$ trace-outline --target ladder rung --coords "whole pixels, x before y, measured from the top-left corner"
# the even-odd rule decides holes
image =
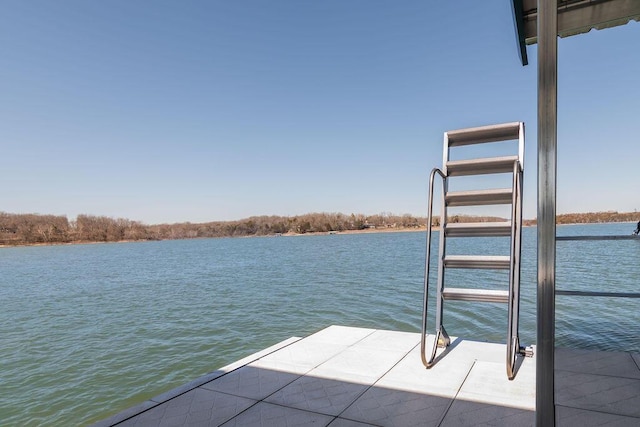
[[[514,162],[518,160],[518,156],[503,156],[505,157],[482,158],[465,160],[449,161],[446,163],[447,173],[448,176],[457,176],[482,174],[503,173],[512,172],[514,167]]]
[[[490,302],[495,302],[504,303],[508,302],[509,293],[505,290],[472,289],[458,288],[445,288],[442,292],[442,297],[447,300],[469,301]]]
[[[449,268],[488,269],[510,269],[510,256],[480,256],[458,255],[454,256],[446,256],[444,259],[444,265]]]
[[[496,204],[512,204],[512,188],[505,188],[503,189],[475,190],[467,191],[448,192],[445,196],[445,202],[449,207],[458,206],[491,205]]]
[[[519,138],[520,123],[517,122],[501,124],[451,131],[447,132],[448,141],[449,147],[460,146],[481,143],[510,140]]]
[[[445,225],[444,230],[447,237],[479,237],[510,236],[512,227],[511,222],[507,221],[508,222],[491,222],[469,223],[451,223]]]

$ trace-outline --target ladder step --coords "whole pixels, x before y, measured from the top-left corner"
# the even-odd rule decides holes
[[[482,143],[509,140],[519,138],[520,122],[509,123],[494,125],[472,128],[458,130],[446,132],[448,140],[449,147],[459,146]]]
[[[446,162],[447,176],[458,176],[484,174],[501,173],[513,172],[514,162],[518,161],[518,156],[506,156],[502,157],[484,158],[464,160],[450,161]]]
[[[445,202],[449,207],[458,206],[491,205],[496,204],[512,204],[512,188],[505,188],[503,189],[475,190],[467,191],[448,192],[445,196]]]
[[[458,255],[453,256],[451,255],[444,258],[444,263],[445,267],[452,268],[486,269],[510,269],[510,256],[480,256]]]
[[[507,290],[498,290],[476,289],[454,288],[445,288],[442,292],[442,297],[447,300],[470,301],[508,303],[509,293]]]
[[[469,223],[454,223],[446,224],[444,228],[445,235],[448,237],[486,237],[511,236],[511,221],[505,222],[491,222]]]

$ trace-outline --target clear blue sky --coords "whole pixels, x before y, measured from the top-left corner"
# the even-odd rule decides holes
[[[0,22],[0,212],[62,214],[72,219],[79,213],[123,217],[147,223],[228,220],[263,214],[292,215],[313,212],[425,214],[428,171],[442,163],[442,133],[447,130],[510,121],[525,121],[527,128],[525,218],[536,215],[536,46],[528,47],[530,66],[519,64],[509,1],[460,1],[452,2],[344,0],[202,1],[3,1]],[[559,40],[559,134],[558,213],[603,210],[632,211],[640,206],[640,23],[633,22],[625,26]]]

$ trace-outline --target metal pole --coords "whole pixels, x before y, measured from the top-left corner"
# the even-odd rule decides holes
[[[536,426],[555,426],[554,385],[555,293],[556,227],[556,179],[557,157],[557,0],[538,0],[537,34],[538,38],[538,199],[537,222],[537,337],[536,374]]]

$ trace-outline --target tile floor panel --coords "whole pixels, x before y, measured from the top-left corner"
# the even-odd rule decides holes
[[[438,426],[453,399],[436,396],[374,386],[369,389],[341,414],[341,418],[383,426]]]
[[[253,400],[199,388],[197,388],[162,404],[157,406],[145,412],[118,425],[119,427],[174,426],[219,425],[231,419],[258,402]]]
[[[351,420],[349,420],[341,418],[337,418],[329,424],[329,427],[379,427],[372,424],[364,423]]]
[[[353,346],[346,349],[341,353],[330,359],[308,373],[310,375],[325,378],[342,379],[359,383],[368,384],[372,384],[376,381],[402,359],[407,354],[402,352],[386,350],[373,351],[366,347]]]
[[[300,375],[274,370],[256,367],[251,365],[247,365],[201,386],[201,388],[225,393],[257,400],[261,400],[290,383],[299,378]]]
[[[322,342],[301,340],[276,352],[263,357],[252,363],[253,366],[285,371],[291,373],[304,374],[346,350],[350,346]]]
[[[376,382],[376,386],[400,389],[420,393],[425,393],[452,398],[457,394],[474,363],[468,356],[467,360],[444,358],[431,368],[426,370],[420,359],[420,348],[415,348],[394,367]]]
[[[640,353],[631,353],[631,357],[632,357],[634,362],[636,362],[636,366],[640,369]]]
[[[631,355],[635,363],[639,370],[640,370],[640,353],[631,353]]]
[[[407,354],[406,353],[420,344],[420,338],[419,334],[405,332],[401,332],[382,330],[377,330],[353,345],[362,348],[366,348],[375,351],[381,350],[396,351]]]
[[[311,426],[315,427],[322,426],[327,426],[332,421],[334,417],[268,403],[260,402],[238,416],[223,424],[224,427],[231,427],[235,426],[242,427],[281,427],[294,426],[298,427]]]
[[[613,427],[637,427],[640,423],[640,419],[636,418],[582,409],[573,408],[556,405],[556,427],[598,427],[602,426]]]
[[[460,358],[466,360],[470,359],[479,361],[490,362],[498,362],[503,363],[506,359],[506,345],[495,343],[482,343],[482,345],[478,345],[478,342],[470,341],[457,338],[453,339],[452,340],[449,351],[443,359],[458,359]]]
[[[378,330],[373,329],[348,327],[344,326],[332,325],[309,336],[304,338],[304,343],[328,343],[334,345],[350,346],[359,342]]]
[[[555,372],[555,403],[558,405],[640,418],[640,379],[627,378],[560,371]]]
[[[479,401],[490,404],[531,410],[535,410],[535,377],[534,368],[535,364],[533,359],[525,359],[523,365],[515,378],[511,381],[507,379],[505,363],[497,363],[476,361],[456,398],[469,401]]]
[[[640,379],[640,370],[630,353],[622,352],[610,352],[561,348],[557,348],[555,354],[555,369],[581,373],[624,377],[629,378],[636,378]]]
[[[529,427],[535,425],[535,411],[504,406],[493,405],[480,402],[467,401],[458,399],[452,405],[445,417],[441,425],[443,427],[474,426],[492,426]]]
[[[220,370],[206,375],[199,378],[183,385],[170,390],[154,397],[150,400],[157,403],[163,403],[187,392],[216,379],[226,374]]]
[[[364,392],[369,386],[342,381],[339,381],[311,376],[304,376],[295,381],[268,397],[265,401],[285,406],[336,416],[342,412]]]
[[[108,418],[99,421],[91,425],[91,427],[108,427],[116,425],[123,425],[118,423],[120,423],[133,417],[135,417],[151,408],[158,406],[159,403],[148,400],[136,405],[128,408],[123,411],[116,414]]]

